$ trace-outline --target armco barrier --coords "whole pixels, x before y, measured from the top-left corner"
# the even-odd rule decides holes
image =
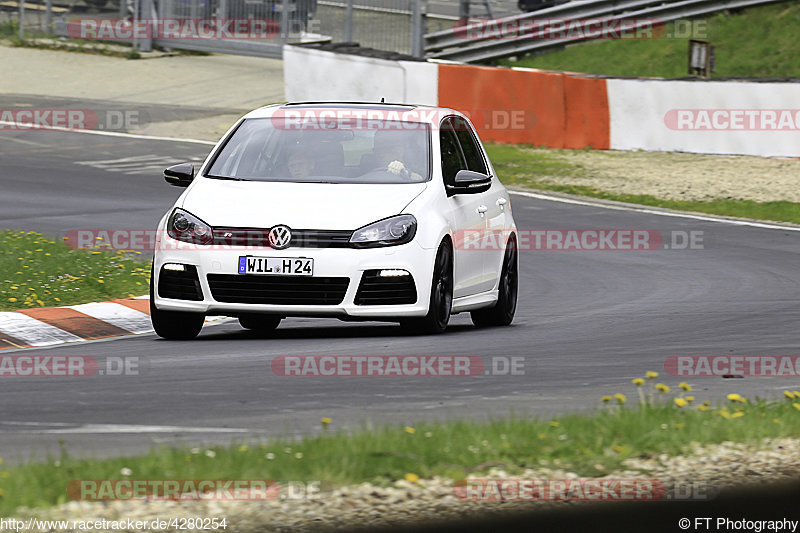
[[[483,140],[496,142],[532,144],[557,148],[580,148],[693,152],[697,153],[800,157],[800,83],[784,82],[696,81],[612,79],[531,69],[486,67],[443,62],[404,61],[357,56],[304,47],[288,46],[283,50],[287,98],[292,101],[319,101],[332,100],[374,102],[381,101],[450,107],[470,114]],[[481,121],[494,113],[523,113],[525,120],[515,126],[503,127]],[[678,112],[712,117],[711,128],[698,121],[687,126],[686,120],[677,121]],[[768,121],[774,119],[774,128]]]

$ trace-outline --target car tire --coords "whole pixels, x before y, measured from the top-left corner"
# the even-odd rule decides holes
[[[512,238],[508,243],[504,257],[498,291],[498,300],[495,305],[490,308],[471,311],[471,318],[474,325],[478,327],[508,326],[512,323],[516,309],[518,290],[518,253],[516,240]]]
[[[165,339],[174,340],[187,340],[194,339],[200,332],[204,323],[205,315],[200,313],[177,312],[173,311],[165,311],[157,309],[154,303],[154,289],[155,279],[151,269],[150,302],[150,314],[153,327],[157,335]]]
[[[279,325],[282,319],[280,316],[266,315],[247,315],[238,318],[241,327],[245,329],[261,332],[267,332],[275,330]]]
[[[402,320],[400,325],[409,332],[425,334],[437,334],[445,331],[449,322],[452,307],[453,291],[453,251],[448,241],[443,241],[440,245],[435,259],[430,293],[429,310],[425,317]]]

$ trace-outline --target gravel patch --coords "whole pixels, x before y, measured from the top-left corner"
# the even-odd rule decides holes
[[[560,151],[553,151],[553,156],[579,167],[580,171],[564,176],[537,176],[537,180],[551,184],[588,186],[602,191],[633,195],[648,195],[667,200],[706,201],[721,199],[740,200],[751,200],[759,202],[778,201],[800,202],[800,159],[765,158],[748,156],[724,156],[655,152],[590,151]]]
[[[453,480],[438,477],[413,481],[401,480],[388,488],[367,483],[343,487],[319,494],[314,499],[258,501],[218,501],[162,502],[150,501],[70,502],[54,508],[34,510],[20,509],[17,518],[23,519],[30,516],[56,520],[95,519],[120,520],[125,519],[146,520],[182,517],[227,517],[227,531],[244,532],[277,532],[294,531],[307,532],[341,528],[354,529],[379,526],[412,525],[416,521],[430,523],[436,520],[461,519],[472,516],[485,518],[514,511],[568,505],[582,505],[576,502],[471,501],[455,497]],[[659,479],[668,487],[679,483],[708,486],[712,495],[718,489],[736,486],[773,483],[800,477],[800,439],[765,439],[755,445],[727,442],[715,445],[690,445],[688,455],[629,459],[622,470],[607,474],[607,478],[625,478]],[[520,473],[510,474],[499,468],[493,468],[486,474],[472,475],[467,479],[579,479],[578,474],[554,465],[544,465]]]

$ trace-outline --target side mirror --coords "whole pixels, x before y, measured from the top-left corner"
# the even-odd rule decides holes
[[[446,185],[446,189],[449,196],[457,194],[471,194],[485,192],[491,187],[491,177],[487,175],[478,172],[467,170],[461,170],[455,175],[455,185]]]
[[[164,170],[164,177],[167,183],[180,187],[188,187],[194,179],[194,165],[190,163],[184,163],[172,166]]]

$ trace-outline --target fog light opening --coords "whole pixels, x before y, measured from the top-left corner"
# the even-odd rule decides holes
[[[383,269],[385,270],[380,270],[378,275],[381,277],[397,277],[410,276],[410,273],[408,271],[400,269]]]

